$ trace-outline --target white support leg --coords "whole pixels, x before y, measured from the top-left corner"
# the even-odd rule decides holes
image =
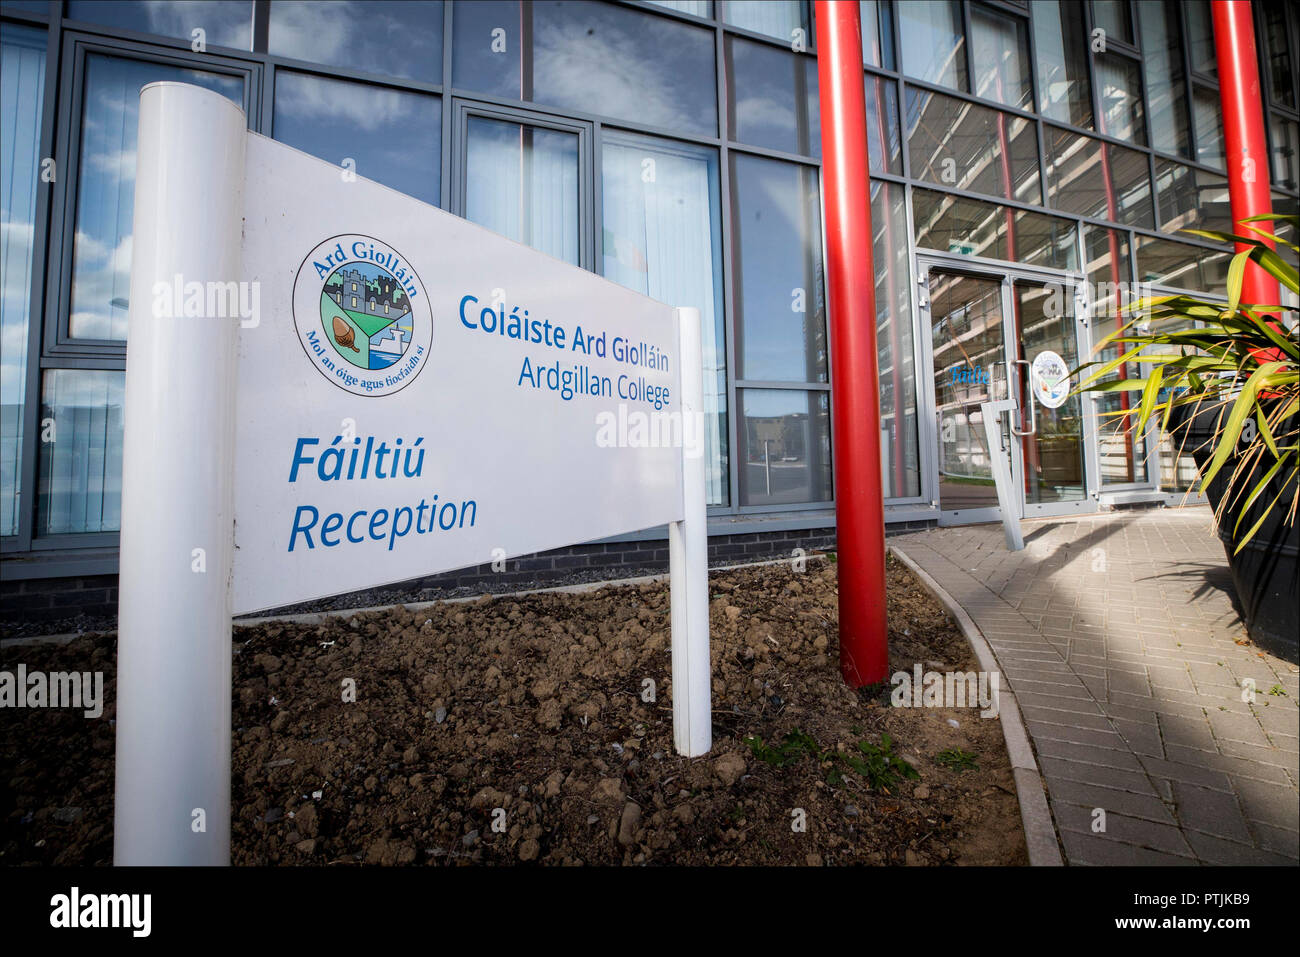
[[[231,635],[230,575],[233,552],[233,457],[238,318],[172,316],[187,284],[213,282],[239,281],[246,124],[242,110],[217,94],[187,85],[161,82],[141,92],[126,374],[120,557],[114,861],[117,865],[227,865],[230,859]]]
[[[711,687],[705,463],[704,452],[701,320],[698,308],[678,308],[676,312],[679,328],[682,412],[684,521],[669,524],[671,615],[672,694],[675,747],[680,754],[690,757],[706,754],[711,748]]]
[[[1008,459],[999,451],[994,451],[1001,448],[1001,417],[1004,411],[1009,413],[1017,407],[1013,399],[1005,399],[980,404],[987,445],[990,455],[990,463],[1001,513],[1005,539],[1008,550],[1017,551],[1024,548],[1018,511],[1018,503],[1012,483],[1012,476]]]

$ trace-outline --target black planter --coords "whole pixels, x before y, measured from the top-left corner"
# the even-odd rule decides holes
[[[1285,492],[1250,541],[1237,552],[1237,545],[1263,513],[1266,506],[1284,488],[1281,474],[1274,477],[1242,518],[1240,504],[1248,494],[1233,497],[1237,500],[1225,510],[1217,533],[1224,547],[1248,633],[1254,642],[1287,661],[1297,662],[1300,625],[1300,526],[1285,523],[1291,496]],[[1199,469],[1203,469],[1214,453],[1213,438],[1219,418],[1228,414],[1223,403],[1201,408],[1193,417],[1190,406],[1175,407],[1170,418],[1170,435],[1175,447],[1190,453]],[[1212,507],[1217,510],[1238,463],[1234,455],[1225,463],[1205,491]],[[1238,478],[1236,488],[1250,490],[1272,465],[1270,461],[1257,459],[1251,472]]]

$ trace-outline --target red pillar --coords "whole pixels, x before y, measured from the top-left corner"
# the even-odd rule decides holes
[[[874,279],[860,15],[858,0],[816,0],[816,16],[823,161],[823,182],[827,251],[826,278],[830,311],[834,475],[837,518],[841,673],[852,688],[885,680],[888,666],[883,498],[881,468],[879,379],[874,300]]]
[[[1258,62],[1250,0],[1213,0],[1211,5],[1223,114],[1225,155],[1229,182],[1231,212],[1235,233],[1264,239],[1246,229],[1235,225],[1242,219],[1271,212],[1270,171],[1264,128],[1264,110],[1259,81]],[[1243,280],[1242,303],[1276,305],[1279,301],[1278,283],[1255,263],[1248,263]],[[1269,221],[1251,224],[1272,234]],[[1270,239],[1264,240],[1271,246],[1276,246]],[[1238,244],[1238,251],[1248,247]]]

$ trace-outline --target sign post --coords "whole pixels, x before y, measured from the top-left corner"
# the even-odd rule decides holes
[[[683,487],[685,510],[683,521],[669,524],[670,592],[672,629],[671,640],[674,735],[676,750],[685,756],[699,756],[711,749],[711,669],[709,639],[709,602],[707,572],[706,482],[702,443],[697,443],[683,455]],[[677,309],[681,353],[683,422],[703,422],[703,397],[701,319],[698,308]]]
[[[147,85],[141,96],[126,386],[121,549],[114,858],[117,864],[221,865],[230,862],[231,617],[643,529],[667,526],[670,544],[673,725],[676,749],[691,757],[712,747],[700,316],[698,310],[668,306],[247,130],[242,112],[222,95],[171,81]]]
[[[114,860],[116,864],[220,865],[229,863],[231,692],[231,597],[237,323],[186,317],[156,301],[155,283],[171,286],[176,275],[204,281],[239,276],[245,131],[244,113],[222,96],[194,96],[192,87],[157,83],[142,90],[126,372],[120,552]]]

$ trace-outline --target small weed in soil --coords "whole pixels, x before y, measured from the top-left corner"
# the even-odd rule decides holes
[[[940,752],[936,757],[936,763],[947,768],[960,771],[977,769],[978,765],[975,756],[959,748],[950,748]]]

